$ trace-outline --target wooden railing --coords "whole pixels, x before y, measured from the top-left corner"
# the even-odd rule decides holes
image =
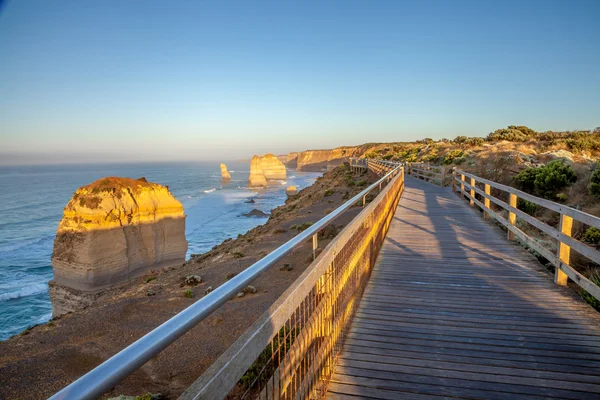
[[[452,191],[458,191],[469,200],[472,206],[478,206],[483,212],[486,219],[492,217],[508,230],[508,240],[518,239],[530,248],[541,255],[555,266],[555,284],[566,286],[569,278],[596,298],[600,300],[600,287],[577,271],[571,265],[571,249],[595,263],[600,264],[600,255],[599,251],[572,237],[573,220],[578,221],[585,225],[600,229],[600,218],[561,204],[537,197],[514,188],[491,181],[454,168],[452,175]],[[517,208],[519,198],[553,211],[560,215],[560,221],[558,230]],[[517,227],[517,218],[527,223],[557,241],[558,247],[556,254]],[[507,199],[508,203],[492,193],[493,188]],[[494,210],[490,203],[495,204],[499,209]],[[505,211],[505,216],[500,215]]]
[[[347,225],[279,299],[193,384],[185,392],[180,399],[220,399],[230,393],[233,398],[292,399],[319,398],[323,397],[355,309],[392,219],[404,187],[404,173],[399,164],[368,161],[368,167],[379,174],[388,174],[375,185],[380,191],[373,201],[366,205],[364,194],[348,201],[359,204],[362,196],[363,210]]]
[[[406,172],[408,175],[412,175],[416,177],[439,185],[444,187],[444,168],[440,166],[431,165],[426,163],[406,163],[405,166]]]

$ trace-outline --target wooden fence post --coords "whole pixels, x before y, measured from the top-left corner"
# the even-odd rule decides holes
[[[489,196],[491,195],[491,189],[489,184],[485,184],[484,190],[486,195]],[[484,199],[484,206],[488,209],[490,209],[491,204],[490,203],[490,199],[486,197]],[[484,219],[486,219],[486,220],[490,218],[490,214],[484,209]]]
[[[452,177],[451,188],[453,193],[457,192],[456,191],[456,179],[455,181],[456,175],[456,167],[452,167]]]
[[[514,193],[510,193],[509,198],[509,205],[512,207],[516,208],[517,206],[517,197]],[[514,226],[516,223],[516,216],[513,212],[509,211],[509,223]],[[515,237],[513,232],[509,229],[508,232],[507,236],[508,240],[515,240]]]
[[[445,171],[444,166],[440,167],[441,170],[440,175],[441,173],[440,182],[440,186],[444,187]]]
[[[470,192],[471,197],[470,201],[470,205],[474,207],[475,205],[474,198],[475,200],[475,179],[471,177],[470,179],[470,183],[471,187]]]
[[[573,218],[564,214],[561,214],[560,219],[560,227],[559,225],[560,232],[567,236],[571,237],[572,233]],[[563,262],[569,266],[570,260],[570,254],[571,248],[560,240],[558,251],[558,258]],[[555,284],[562,286],[566,286],[568,282],[568,276],[562,271],[557,267],[555,269]]]
[[[464,185],[465,179],[465,175],[463,174],[461,174],[460,195],[462,200],[464,197],[464,189],[465,189]]]
[[[313,256],[313,262],[316,258],[316,251],[318,247],[318,233],[315,233],[312,238]]]

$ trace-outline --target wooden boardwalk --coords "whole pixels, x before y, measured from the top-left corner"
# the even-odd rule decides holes
[[[427,399],[460,398],[479,399],[600,399],[600,318],[597,312],[580,300],[572,290],[554,285],[552,278],[529,252],[505,238],[505,234],[448,189],[407,177],[405,191],[346,340],[326,398]]]

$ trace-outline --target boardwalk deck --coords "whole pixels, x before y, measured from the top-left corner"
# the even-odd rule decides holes
[[[460,398],[479,399],[600,399],[600,316],[569,289],[554,285],[552,279],[534,257],[515,243],[508,241],[500,229],[487,222],[464,201],[450,191],[407,176],[406,188],[335,368],[327,398],[426,399]]]

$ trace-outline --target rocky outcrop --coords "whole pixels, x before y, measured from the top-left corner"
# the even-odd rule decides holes
[[[296,186],[288,186],[286,189],[286,194],[287,196],[291,196],[297,194],[298,192]]]
[[[65,208],[63,217],[58,226],[52,257],[54,279],[49,288],[55,316],[78,309],[78,297],[81,297],[81,308],[98,296],[97,292],[125,283],[149,270],[184,263],[188,245],[185,236],[185,217],[183,206],[170,192],[167,187],[146,181],[143,177],[137,180],[126,178],[108,177],[78,189]]]
[[[226,181],[231,180],[231,175],[228,170],[226,165],[224,164],[220,164],[220,167],[222,179]]]
[[[262,211],[257,209],[253,209],[248,213],[243,214],[243,216],[250,217],[267,217],[270,215]]]
[[[286,166],[273,154],[268,154],[264,156],[254,156],[251,161],[250,167],[249,182],[249,187],[262,187],[267,186],[267,180],[285,180],[287,176]]]
[[[262,165],[260,157],[255,155],[252,159],[250,165],[250,172],[248,182],[249,187],[263,187],[267,186],[267,180],[264,173],[262,169]]]
[[[285,180],[287,176],[286,167],[275,155],[271,154],[267,154],[261,158],[261,167],[265,176],[267,180]]]

